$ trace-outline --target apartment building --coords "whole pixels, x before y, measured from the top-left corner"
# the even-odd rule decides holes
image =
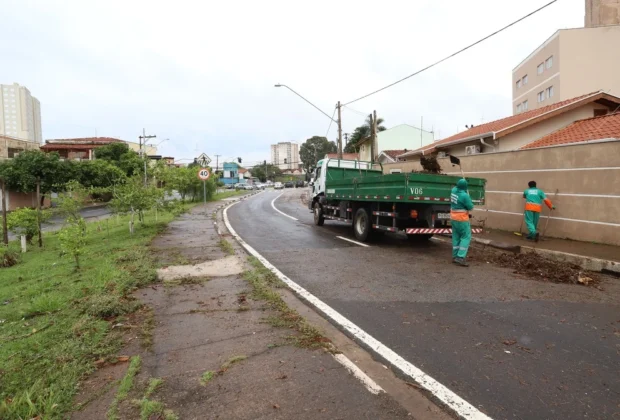
[[[616,25],[620,24],[620,0],[586,0],[586,5],[584,27],[592,27],[608,25]]]
[[[512,74],[512,102],[513,114],[517,114],[549,105],[590,92],[601,90],[615,96],[620,96],[620,79],[617,75],[620,67],[620,25],[591,27],[559,30],[555,33],[516,67]]]
[[[0,84],[0,135],[33,142],[40,144],[42,142],[41,121],[41,114],[40,103],[37,98],[33,97],[27,88],[16,83],[9,85]]]
[[[299,146],[297,143],[289,142],[281,142],[271,146],[271,164],[278,166],[282,170],[298,169],[301,164],[299,153]]]

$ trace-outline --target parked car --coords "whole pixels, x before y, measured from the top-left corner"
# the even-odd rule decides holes
[[[296,182],[295,187],[298,188],[303,188],[304,186],[304,181],[302,180],[300,180]]]
[[[234,184],[225,184],[225,189],[231,189],[235,188]]]
[[[243,184],[243,189],[248,190],[253,190],[255,189],[254,185],[250,184]]]
[[[294,187],[294,183],[291,181],[287,181],[286,183],[285,181],[284,187],[287,188],[292,188]]]
[[[244,185],[246,184],[237,183],[233,185],[235,190],[239,190],[244,189]]]
[[[276,189],[283,189],[284,187],[284,185],[280,182],[275,182],[274,187]]]
[[[261,183],[256,183],[254,184],[255,188],[255,189],[264,190],[265,188],[265,184]]]

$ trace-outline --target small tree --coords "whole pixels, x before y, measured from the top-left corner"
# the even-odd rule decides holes
[[[86,242],[86,228],[84,220],[80,217],[79,219],[62,228],[59,233],[59,238],[61,246],[62,255],[69,255],[73,257],[75,262],[75,268],[76,270],[80,269],[80,264],[79,257],[83,252],[84,246]]]
[[[39,218],[37,210],[28,208],[21,208],[9,213],[7,220],[8,230],[19,236],[20,235],[25,235],[28,243],[32,243],[34,236],[38,234]],[[51,212],[47,210],[43,210],[41,213],[41,223],[43,223],[51,218]]]
[[[152,208],[156,205],[157,201],[163,197],[164,191],[153,186],[144,186],[142,180],[138,177],[134,177],[125,184],[118,186],[114,189],[113,196],[110,205],[115,212],[120,213],[130,213],[131,219],[129,228],[132,235],[134,228],[134,217],[137,212],[140,223],[144,223],[144,211]]]

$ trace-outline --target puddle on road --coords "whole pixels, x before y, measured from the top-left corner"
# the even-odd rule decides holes
[[[212,261],[208,261],[194,265],[188,265],[170,266],[157,270],[157,276],[159,280],[167,281],[197,277],[220,277],[240,274],[244,271],[243,264],[243,260],[239,257],[235,255]]]

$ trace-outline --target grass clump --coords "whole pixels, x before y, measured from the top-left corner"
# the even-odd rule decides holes
[[[233,247],[229,241],[228,241],[224,238],[223,238],[219,241],[219,245],[222,250],[223,251],[229,255],[234,255],[235,252]]]
[[[238,355],[240,356],[234,356],[229,359],[221,366],[220,371],[220,372],[224,372],[230,368],[233,365],[247,359],[247,357],[243,355]]]
[[[141,360],[140,356],[135,356],[131,358],[129,367],[125,375],[121,381],[115,397],[107,414],[107,420],[119,420],[119,406],[127,397],[134,385],[134,380],[141,367]]]
[[[133,312],[140,306],[140,303],[136,301],[131,301],[112,294],[106,295],[97,294],[90,297],[86,300],[85,311],[88,315],[95,317],[104,319],[118,316]]]
[[[2,247],[0,250],[0,268],[6,268],[11,267],[15,265],[19,262],[19,253],[10,248],[6,247]]]
[[[140,419],[143,420],[157,419],[168,420],[178,420],[178,416],[170,410],[166,409],[163,403],[159,401],[154,400],[150,400],[147,398],[143,398],[142,400],[136,401],[140,408]]]
[[[336,351],[330,340],[323,336],[319,330],[312,326],[300,315],[296,311],[289,308],[280,295],[280,294],[273,289],[285,286],[275,275],[275,274],[262,265],[255,257],[248,257],[249,261],[253,269],[244,273],[245,278],[253,288],[251,296],[255,299],[265,301],[270,309],[276,311],[276,315],[270,316],[265,320],[272,326],[291,329],[298,333],[289,337],[289,341],[299,347],[308,348],[323,348],[331,352]]]
[[[145,394],[145,398],[149,398],[153,393],[163,385],[163,379],[159,378],[151,378],[148,383],[147,390],[146,388]]]
[[[140,333],[141,343],[142,347],[149,350],[153,347],[153,331],[155,327],[155,319],[154,312],[151,307],[147,307],[145,311],[145,315]]]
[[[216,372],[212,371],[205,371],[201,377],[200,381],[203,386],[210,382],[216,375]]]

